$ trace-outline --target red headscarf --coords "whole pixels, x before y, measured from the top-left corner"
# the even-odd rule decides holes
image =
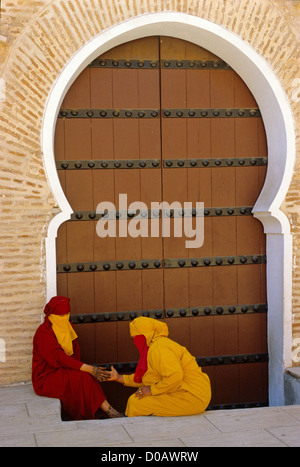
[[[60,315],[64,315],[70,313],[70,299],[66,297],[62,296],[55,296],[50,299],[50,300],[46,305],[44,309],[44,313],[46,318],[51,314]]]

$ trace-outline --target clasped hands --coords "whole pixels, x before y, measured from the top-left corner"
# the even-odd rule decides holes
[[[112,366],[110,371],[103,367],[101,367],[93,366],[92,369],[92,373],[91,371],[92,376],[100,382],[107,381],[115,381],[120,383],[124,383],[123,376],[118,373],[116,369]],[[142,386],[136,391],[135,396],[140,399],[144,397],[149,396],[151,395],[151,391],[150,386]]]
[[[109,371],[104,367],[93,366],[91,372],[92,376],[100,382],[107,381],[114,381],[121,382],[121,376],[113,366],[111,366],[111,370]]]

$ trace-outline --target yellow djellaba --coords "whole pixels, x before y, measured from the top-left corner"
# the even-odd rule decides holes
[[[195,359],[186,348],[168,338],[168,327],[164,322],[145,317],[138,317],[130,323],[130,334],[132,338],[139,335],[145,336],[148,348],[147,359],[147,369],[142,378],[142,382],[137,384],[134,380],[134,375],[123,375],[124,385],[138,387],[150,386],[151,396],[139,398],[134,394],[129,398],[125,413],[128,417],[145,415],[166,416],[180,416],[198,414],[206,410],[211,398],[211,388],[208,376],[202,372]]]

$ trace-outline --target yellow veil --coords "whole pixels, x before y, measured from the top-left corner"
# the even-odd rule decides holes
[[[69,356],[73,354],[73,348],[72,341],[78,337],[74,330],[69,320],[70,313],[63,315],[58,315],[52,314],[47,317],[52,324],[52,328],[59,343],[62,347],[67,355]]]

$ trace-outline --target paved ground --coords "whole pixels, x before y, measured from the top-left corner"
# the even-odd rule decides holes
[[[300,406],[292,406],[210,411],[200,415],[174,418],[156,417],[141,417],[91,421],[62,421],[60,415],[60,404],[58,400],[39,397],[34,394],[31,384],[23,384],[11,386],[0,387],[0,447],[51,447],[55,446],[70,447],[84,447],[91,446],[116,448],[116,452],[121,452],[123,447],[153,447],[176,448],[221,447],[300,447]]]

